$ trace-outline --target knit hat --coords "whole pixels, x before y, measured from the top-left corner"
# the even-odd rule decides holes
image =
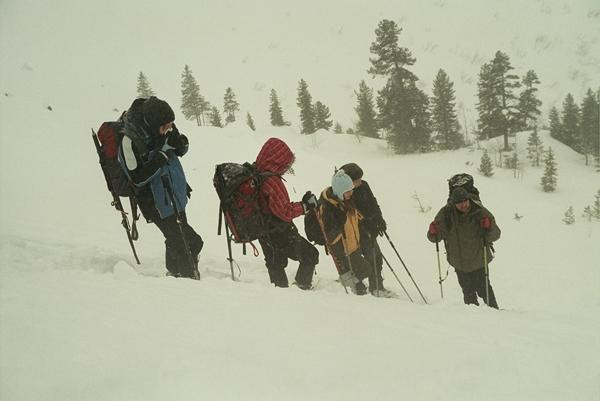
[[[340,169],[344,170],[350,177],[353,181],[359,179],[363,178],[363,170],[355,163],[348,163],[340,167]]]
[[[150,129],[155,130],[162,126],[175,120],[175,116],[173,110],[167,102],[154,96],[152,96],[145,100],[142,106],[142,111],[144,118]]]
[[[344,200],[344,193],[354,188],[352,179],[350,177],[342,168],[336,172],[332,178],[332,186],[333,194],[340,200]]]
[[[469,199],[469,195],[467,191],[467,190],[462,187],[457,187],[452,190],[452,191],[450,195],[450,202],[453,204],[457,204],[464,201],[464,200]]]

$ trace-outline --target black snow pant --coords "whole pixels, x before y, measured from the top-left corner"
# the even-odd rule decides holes
[[[381,251],[377,242],[377,238],[376,236],[366,232],[361,232],[361,252],[362,254],[369,264],[370,268],[370,272],[368,276],[369,282],[369,291],[384,290],[383,283],[382,271],[383,267],[383,259]]]
[[[478,296],[486,302],[486,280],[484,267],[480,269],[472,272],[464,272],[459,270],[455,270],[458,278],[459,283],[462,289],[464,298],[464,304],[470,304],[479,305]],[[488,306],[498,309],[498,305],[495,296],[491,283],[489,283],[489,301]]]
[[[281,231],[279,230],[259,239],[264,256],[271,283],[278,287],[289,287],[287,275],[285,271],[289,258],[300,263],[295,277],[295,281],[299,287],[308,288],[312,285],[312,277],[319,258],[319,253],[316,247],[300,235],[293,224]]]
[[[175,215],[163,219],[157,218],[153,221],[163,234],[165,238],[166,253],[165,251],[166,266],[167,270],[173,275],[177,277],[194,277],[194,271],[197,266],[198,261],[198,257],[203,247],[203,240],[188,223],[185,213],[182,213],[182,228],[192,256],[195,265],[193,268],[189,262],[180,230]]]

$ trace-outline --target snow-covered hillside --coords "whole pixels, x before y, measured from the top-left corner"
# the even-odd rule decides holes
[[[321,132],[309,138],[288,129],[261,128],[255,133],[240,125],[223,129],[199,128],[182,121],[179,128],[190,136],[191,151],[183,160],[194,191],[188,212],[191,221],[205,239],[200,282],[164,277],[162,240],[154,227],[141,223],[138,248],[143,264],[135,267],[117,215],[110,206],[89,133],[90,125],[99,123],[68,102],[52,112],[32,110],[30,97],[2,99],[2,140],[0,342],[0,400],[154,400],[177,399],[253,400],[466,399],[509,400],[592,400],[598,398],[600,306],[598,266],[600,225],[579,220],[572,227],[562,224],[563,213],[571,204],[578,212],[593,200],[598,175],[583,166],[579,156],[543,135],[544,142],[555,149],[559,168],[559,190],[552,195],[539,191],[540,169],[526,168],[521,179],[514,179],[511,171],[497,170],[493,178],[484,178],[475,171],[482,152],[466,150],[422,155],[393,156],[383,142]],[[296,175],[287,178],[291,196],[298,200],[307,188],[317,192],[326,186],[335,166],[352,160],[362,165],[387,218],[391,237],[430,304],[424,305],[389,245],[382,239],[380,245],[415,302],[408,301],[390,271],[385,271],[386,285],[400,294],[398,301],[346,295],[337,282],[332,261],[322,252],[313,292],[270,287],[262,259],[241,255],[241,249],[234,250],[242,272],[237,282],[230,281],[224,237],[217,237],[217,199],[210,180],[217,162],[252,160],[269,135],[283,138],[296,151]],[[444,285],[445,299],[440,301],[435,248],[425,238],[426,227],[447,196],[446,179],[455,172],[472,172],[486,205],[493,211],[503,232],[490,273],[502,311],[464,306],[453,271]],[[429,212],[420,214],[412,195],[416,191]],[[295,274],[296,263],[290,263],[288,274]],[[513,219],[515,213],[524,216],[520,223]]]
[[[596,85],[598,32],[595,2],[582,1],[577,8],[555,1],[532,2],[509,36],[501,36],[519,1],[497,11],[474,0],[466,13],[457,2],[437,1],[415,6],[384,1],[372,9],[351,1],[337,12],[333,2],[303,9],[304,3],[277,3],[277,10],[263,15],[251,3],[219,2],[193,13],[184,8],[188,3],[90,2],[64,0],[52,3],[0,1],[0,388],[0,401],[222,400],[600,400],[600,222],[589,223],[579,216],[600,188],[598,173],[583,165],[582,157],[540,132],[545,146],[552,146],[558,165],[558,189],[552,194],[540,190],[541,169],[525,166],[519,179],[499,168],[491,179],[477,173],[482,149],[400,156],[392,154],[384,141],[321,132],[303,137],[294,127],[270,128],[265,113],[269,88],[280,88],[289,119],[295,121],[295,85],[300,76],[315,84],[314,98],[330,104],[335,118],[352,121],[353,90],[367,69],[368,49],[378,19],[404,20],[409,47],[414,44],[422,79],[430,79],[445,59],[470,86],[491,39],[494,45],[530,46],[514,63],[523,66],[536,59],[550,77],[541,92],[552,99]],[[225,238],[217,235],[218,202],[211,182],[215,163],[252,161],[265,140],[273,135],[286,141],[296,154],[295,175],[286,177],[291,198],[297,200],[309,189],[316,193],[328,185],[335,166],[354,161],[362,166],[384,212],[390,237],[428,301],[426,306],[384,237],[379,245],[413,299],[410,303],[391,272],[384,269],[385,285],[399,294],[399,300],[347,295],[339,284],[333,263],[322,249],[313,291],[272,288],[263,261],[234,247],[237,281],[231,281]],[[137,248],[143,264],[137,267],[105,186],[89,130],[116,116],[132,102],[137,72],[147,72],[156,91],[174,106],[179,128],[190,137],[191,151],[182,159],[193,193],[187,212],[191,223],[206,241],[201,257],[201,282],[164,276],[164,240],[154,226],[140,222]],[[429,223],[447,198],[447,178],[458,172],[472,173],[485,205],[493,212],[502,231],[490,275],[502,311],[465,306],[453,269],[444,283],[444,300],[440,299],[435,246],[424,237]],[[255,115],[256,133],[240,122],[221,129],[194,126],[179,114],[179,75],[185,62],[192,66],[211,101],[218,103],[226,86],[234,87],[244,110]],[[553,64],[556,54],[578,53],[574,66]],[[307,29],[299,22],[308,14],[315,19],[309,37],[300,37]],[[576,224],[568,226],[561,221],[570,205],[575,209]],[[535,31],[550,26],[556,35],[540,37]],[[441,42],[423,42],[414,30],[424,33]],[[581,33],[565,22],[580,18]],[[420,214],[414,193],[429,211]],[[298,263],[290,262],[287,275],[293,277]],[[521,150],[529,133],[516,136]],[[475,86],[456,88],[472,95]],[[430,24],[421,23],[426,14],[435,17]],[[228,20],[225,11],[240,7]],[[496,142],[481,143],[493,152]],[[248,58],[241,56],[238,48],[248,49]],[[443,274],[448,267],[441,253]],[[487,36],[476,34],[488,26]]]

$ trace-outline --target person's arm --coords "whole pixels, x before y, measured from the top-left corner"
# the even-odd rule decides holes
[[[261,191],[267,202],[267,206],[269,210],[273,215],[286,222],[292,222],[293,219],[304,214],[304,208],[301,202],[291,202],[286,189],[280,177],[274,176],[266,178],[261,187]]]
[[[137,186],[142,186],[146,184],[168,160],[168,156],[165,152],[161,151],[156,152],[153,158],[145,163],[142,162],[141,158],[137,156],[137,151],[133,142],[129,137],[125,136],[124,135],[121,146],[121,156],[125,167],[132,182]]]
[[[448,230],[448,226],[446,217],[447,209],[447,205],[438,212],[434,219],[430,224],[427,233],[427,237],[430,242],[438,242],[447,238]]]
[[[489,244],[496,241],[500,238],[501,234],[501,230],[496,223],[494,217],[488,210],[484,209],[480,221],[480,227],[482,228],[484,241]]]

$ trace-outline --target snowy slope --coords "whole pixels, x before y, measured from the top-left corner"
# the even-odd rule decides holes
[[[138,246],[143,265],[135,268],[116,213],[111,209],[88,132],[91,119],[76,116],[77,106],[66,102],[53,112],[37,111],[28,119],[31,129],[21,127],[31,99],[16,97],[2,100],[3,132],[20,132],[19,137],[2,135],[0,343],[0,400],[162,400],[166,399],[271,400],[387,400],[401,398],[416,400],[486,399],[491,400],[590,400],[598,398],[600,305],[598,267],[600,226],[579,220],[571,227],[560,222],[569,204],[578,212],[592,201],[597,175],[583,166],[579,156],[543,135],[544,143],[553,145],[559,165],[559,192],[549,195],[539,190],[540,169],[526,168],[522,179],[514,179],[510,171],[499,170],[488,180],[475,172],[482,152],[465,150],[423,155],[393,156],[382,141],[320,133],[312,137],[300,136],[291,129],[265,128],[255,133],[240,125],[223,129],[199,128],[182,121],[179,126],[190,136],[191,149],[184,161],[194,192],[188,212],[192,223],[205,238],[200,282],[164,278],[162,241],[155,229],[142,222]],[[267,137],[274,135],[285,139],[297,154],[296,175],[287,177],[292,198],[298,199],[307,188],[317,192],[327,185],[333,167],[352,160],[362,164],[384,210],[391,237],[431,305],[424,304],[387,243],[380,241],[385,254],[416,303],[410,303],[388,270],[385,284],[402,295],[398,301],[346,295],[335,279],[333,263],[322,253],[313,293],[271,288],[261,259],[235,253],[241,269],[240,282],[230,281],[224,238],[216,236],[217,200],[210,183],[214,163],[252,160]],[[439,298],[435,249],[424,237],[427,225],[446,198],[446,177],[464,171],[474,174],[486,205],[494,212],[503,231],[490,275],[503,311],[464,306],[453,271],[444,285],[445,300]],[[414,190],[431,211],[418,213]],[[515,212],[525,217],[519,222],[511,219]],[[287,274],[294,275],[296,264],[291,262]]]
[[[32,1],[0,3],[1,82],[0,111],[0,400],[589,400],[600,400],[600,248],[600,223],[586,223],[579,215],[600,187],[597,173],[583,165],[582,157],[540,132],[545,145],[555,150],[559,173],[557,193],[540,192],[541,168],[526,167],[517,180],[511,171],[497,169],[492,179],[477,174],[481,150],[463,150],[421,155],[394,156],[383,141],[320,132],[310,137],[298,135],[296,128],[273,129],[263,114],[269,87],[284,88],[288,118],[294,121],[295,83],[300,76],[323,85],[314,98],[331,104],[333,114],[351,121],[352,89],[365,74],[368,48],[376,22],[382,18],[400,18],[439,39],[440,23],[419,24],[424,14],[457,22],[441,42],[430,44],[432,60],[419,75],[432,76],[443,56],[469,79],[479,69],[469,62],[475,52],[487,60],[486,38],[497,44],[531,45],[538,27],[554,26],[556,36],[537,41],[546,51],[527,46],[529,56],[548,67],[548,59],[583,47],[572,70],[584,71],[568,82],[560,80],[570,66],[556,65],[543,96],[562,98],[563,91],[578,91],[594,76],[598,33],[593,2],[583,1],[574,9],[557,1],[535,2],[509,38],[500,35],[517,2],[492,14],[483,4],[464,12],[457,2],[432,1],[417,9],[383,1],[372,10],[351,2],[338,14],[332,4],[306,10],[298,3],[281,5],[270,20],[246,4],[229,20],[223,16],[231,1],[202,10],[200,23],[163,3],[141,8],[139,2],[106,2],[101,6],[64,0],[51,6]],[[384,212],[392,239],[430,304],[425,306],[385,238],[379,244],[415,302],[411,304],[389,270],[384,270],[386,286],[401,295],[397,301],[347,295],[337,282],[333,263],[322,251],[313,292],[270,287],[262,259],[235,251],[237,282],[231,281],[224,237],[216,237],[218,204],[211,181],[215,163],[252,160],[270,135],[284,139],[296,153],[295,175],[286,177],[291,197],[298,200],[307,189],[317,192],[327,186],[334,167],[353,160],[362,166]],[[137,246],[143,265],[132,267],[133,259],[98,166],[89,131],[127,107],[133,98],[133,80],[139,70],[147,72],[156,90],[175,107],[178,127],[190,137],[191,150],[182,161],[194,191],[188,212],[191,223],[205,239],[200,282],[164,277],[163,241],[156,228],[141,222]],[[503,311],[464,306],[453,269],[444,283],[445,300],[440,300],[435,247],[424,238],[427,226],[447,197],[447,178],[458,171],[473,174],[485,204],[494,213],[502,230],[490,276]],[[239,90],[240,103],[254,114],[258,130],[253,133],[241,123],[221,129],[196,127],[178,114],[178,78],[184,62],[211,81],[200,83],[215,104],[228,84]],[[252,43],[265,51],[243,62],[230,63],[235,45],[253,52]],[[308,13],[318,19],[310,38],[299,39],[301,17]],[[561,222],[568,206],[574,206],[577,222],[570,227]],[[479,25],[493,27],[480,41],[458,40],[473,37]],[[149,24],[126,25],[138,11]],[[412,196],[416,192],[429,211],[421,214]],[[115,18],[115,31],[100,35],[110,18]],[[322,53],[328,44],[340,48],[340,55]],[[171,62],[159,61],[151,50],[158,48]],[[581,31],[566,28],[572,20],[579,20]],[[519,149],[526,143],[527,132],[518,134]],[[315,54],[311,62],[300,62],[304,53]],[[194,45],[182,44],[185,37],[198,38]],[[292,277],[298,264],[291,262],[287,274]],[[533,20],[540,22],[529,31],[523,27]],[[274,32],[282,35],[272,42],[265,38]],[[409,44],[428,45],[415,36]],[[371,20],[363,25],[356,19],[368,15]],[[496,142],[482,143],[493,152]],[[319,40],[323,29],[330,40]]]

